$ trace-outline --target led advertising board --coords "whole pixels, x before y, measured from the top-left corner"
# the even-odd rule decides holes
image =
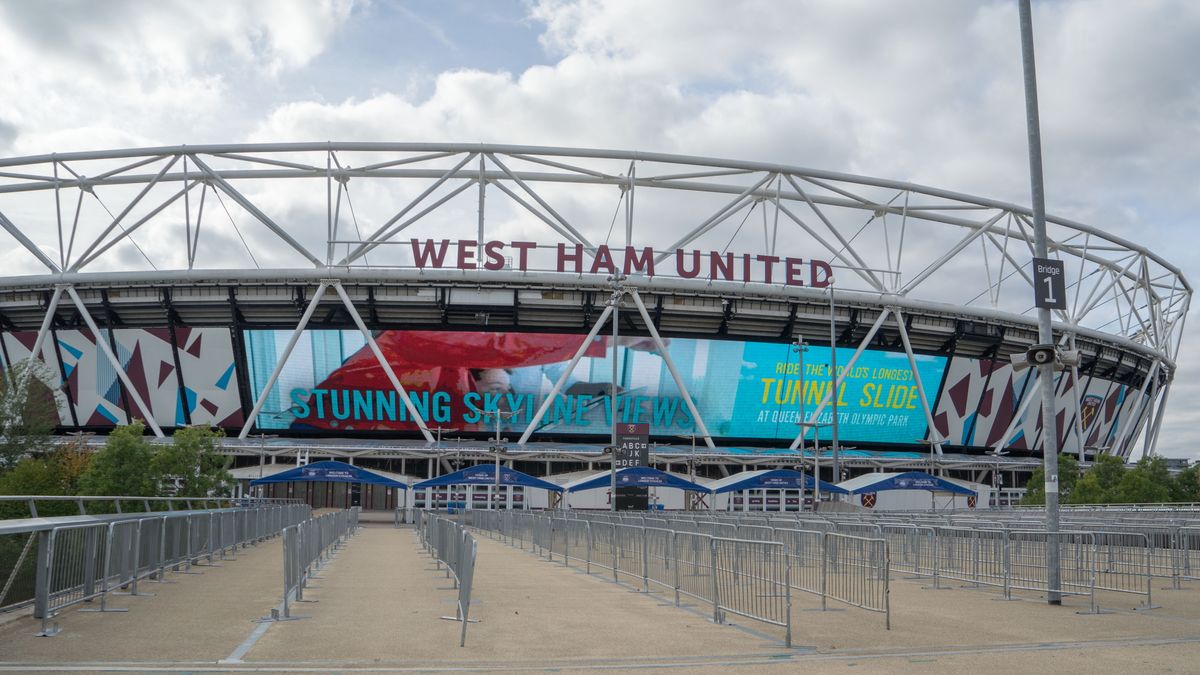
[[[375,338],[414,406],[429,425],[466,431],[495,431],[495,410],[516,413],[501,420],[502,432],[523,432],[586,336],[573,334],[391,330],[379,333]],[[832,423],[832,408],[827,406],[818,418],[812,415],[831,389],[828,347],[808,346],[802,370],[791,344],[671,338],[667,349],[709,430],[714,436],[753,439],[792,439],[799,432],[798,422]],[[415,430],[412,415],[357,331],[311,330],[302,335],[257,421],[260,428],[342,432]],[[840,438],[849,441],[913,444],[926,433],[926,424],[915,383],[919,376],[932,403],[947,363],[943,356],[919,355],[915,375],[903,353],[868,350],[847,370],[853,349],[838,349],[837,360],[845,380],[838,394]],[[691,434],[698,427],[653,340],[640,337],[622,337],[618,346],[617,417],[621,424],[648,424],[653,435]],[[611,426],[611,337],[595,338],[534,431],[561,434],[607,435]],[[245,331],[250,388],[257,398],[289,336],[287,331]],[[820,439],[830,438],[830,428],[819,428]]]

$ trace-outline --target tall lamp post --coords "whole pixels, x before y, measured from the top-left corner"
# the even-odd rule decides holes
[[[804,380],[804,353],[808,350],[802,334],[792,344],[792,350],[798,354],[798,378],[800,397],[800,419],[798,423],[802,424],[806,422],[806,406]],[[805,489],[804,484],[805,466],[803,458],[805,451],[804,434],[801,434],[799,447],[801,458],[800,467],[802,476],[801,483],[800,510],[803,511],[803,500]]]
[[[841,476],[839,437],[839,420],[838,405],[839,391],[837,373],[837,360],[836,353],[837,345],[834,288],[834,279],[831,275],[828,280],[830,319],[830,380],[832,392],[831,398],[833,418],[832,423],[832,454],[833,474],[836,480]]]
[[[929,447],[929,474],[934,475],[936,465],[935,450],[940,441],[935,441],[918,437],[915,442]],[[931,510],[936,510],[935,492],[930,491],[931,499]]]
[[[440,454],[442,446],[442,436],[443,432],[453,432],[459,430],[456,428],[446,428],[440,427],[431,427],[428,429],[436,434],[436,438],[433,457],[428,467],[427,478],[433,478],[436,466],[440,458]]]
[[[808,350],[803,335],[799,335],[796,340],[791,343],[792,351],[796,352],[798,356],[798,377],[800,396],[800,423],[806,422],[806,406],[804,380],[804,355]],[[802,457],[804,450],[804,436],[802,435],[800,441],[800,448]]]
[[[1018,10],[1020,27],[1027,130],[1034,240],[1034,257],[1042,259],[1049,258],[1045,214],[1045,202],[1032,22],[1031,0],[1018,0]],[[1045,486],[1045,505],[1046,527],[1050,540],[1047,549],[1046,572],[1049,591],[1045,594],[1048,604],[1061,605],[1061,576],[1059,543],[1060,517],[1059,508],[1058,443],[1054,410],[1055,394],[1053,387],[1042,386],[1043,423],[1042,427]],[[1035,303],[1041,305],[1038,309],[1038,340],[1041,345],[1054,345],[1051,311],[1049,304]],[[1038,365],[1041,382],[1051,382],[1054,376],[1055,363],[1048,362]]]
[[[501,420],[506,417],[511,418],[522,411],[514,411],[508,412],[500,411],[498,408],[483,414],[495,416],[496,422],[496,430],[494,444],[491,449],[495,454],[495,465],[494,488],[491,503],[491,507],[496,510],[499,510],[500,491],[501,481],[501,454],[503,450],[501,435]]]
[[[428,462],[427,469],[427,479],[434,478],[441,458],[442,442],[442,436],[443,432],[452,432],[457,431],[457,428],[446,428],[440,427],[431,427],[428,429],[436,434],[436,439],[432,454]],[[431,489],[422,490],[424,497],[425,508],[436,508],[433,497],[437,494]],[[453,500],[453,486],[447,486],[449,491],[448,494],[448,502]],[[414,494],[412,499],[415,506],[416,501],[416,495]]]
[[[814,495],[813,510],[817,511],[817,504],[820,500],[821,495],[820,488],[820,458],[819,435],[819,429],[831,426],[830,424],[821,424],[813,422],[801,422],[796,425],[801,427],[805,430],[812,428],[818,430],[814,437],[814,470],[813,474],[814,478]]]
[[[696,455],[696,439],[697,437],[695,433],[685,435],[677,434],[676,438],[687,439],[691,439],[691,453],[688,459],[688,467],[689,479],[693,484],[695,481],[695,468],[694,463]],[[692,503],[688,503],[688,510],[691,510]]]
[[[278,438],[278,436],[264,433],[259,433],[259,440],[259,477],[260,481],[264,476],[265,450],[265,441],[269,438]],[[263,490],[261,484],[258,487],[260,494]]]
[[[929,472],[932,476],[937,468],[936,463],[935,450],[940,443],[941,442],[923,438],[914,439],[919,444],[927,446],[929,449]]]
[[[609,393],[611,417],[611,452],[610,475],[610,511],[615,512],[617,503],[617,486],[616,475],[617,453],[618,398],[617,391],[619,384],[619,324],[620,308],[625,292],[621,282],[625,279],[624,275],[618,273],[608,278],[613,285],[613,290],[609,303],[613,310],[611,318],[612,324],[612,342],[611,346],[612,368],[612,379],[610,384]]]

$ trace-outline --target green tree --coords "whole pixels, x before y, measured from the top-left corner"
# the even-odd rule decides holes
[[[1171,497],[1171,485],[1174,481],[1167,468],[1166,463],[1161,457],[1141,459],[1134,468],[1126,472],[1117,487],[1115,503],[1156,503],[1169,501]]]
[[[1069,503],[1076,504],[1095,504],[1112,503],[1120,501],[1117,493],[1117,489],[1126,473],[1125,463],[1121,458],[1110,455],[1100,455],[1095,460],[1094,464],[1080,479],[1072,493]]]
[[[78,495],[80,477],[87,467],[91,456],[74,448],[61,448],[51,453],[35,457],[28,457],[18,462],[14,468],[0,476],[0,494],[11,495]],[[69,502],[41,502],[37,504],[39,516],[73,515],[78,513],[77,506]],[[27,504],[16,502],[0,502],[0,519],[21,518],[30,516]]]
[[[144,426],[139,420],[128,425],[116,427],[109,435],[104,447],[95,454],[87,471],[80,477],[80,489],[83,494],[105,495],[158,496],[159,476],[154,466],[154,448],[143,436]]]
[[[0,381],[0,472],[14,468],[22,458],[48,450],[51,446],[51,434],[59,422],[58,407],[61,392],[46,383],[57,381],[57,375],[44,363],[34,360],[26,360],[13,365],[5,371]]]
[[[1079,472],[1078,463],[1075,457],[1061,453],[1058,460],[1059,480],[1059,494],[1060,502],[1067,502],[1079,479]],[[1026,485],[1027,491],[1021,502],[1026,505],[1045,505],[1045,494],[1044,490],[1045,476],[1044,467],[1039,466],[1033,473]]]
[[[1182,471],[1175,476],[1170,486],[1170,498],[1172,502],[1200,502],[1200,464],[1196,464]]]
[[[171,444],[158,447],[153,457],[153,466],[162,483],[160,487],[164,493],[182,497],[224,496],[229,493],[233,480],[226,468],[227,459],[219,453],[219,439],[224,436],[223,431],[197,426],[179,428],[174,434]]]

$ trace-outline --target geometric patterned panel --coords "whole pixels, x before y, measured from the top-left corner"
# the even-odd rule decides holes
[[[5,368],[28,359],[37,336],[37,331],[22,331],[3,333],[3,353],[8,354],[4,364]],[[37,369],[38,374],[44,374],[46,386],[53,390],[63,391],[63,383],[58,358],[52,338],[48,335],[41,348],[41,359],[47,367]],[[59,419],[61,426],[74,426],[71,410],[71,402],[63,392],[58,398]],[[63,349],[64,357],[69,357],[69,350]],[[68,378],[73,367],[67,365]]]
[[[148,407],[155,421],[164,428],[186,425],[185,408],[194,424],[211,424],[230,427],[241,425],[241,401],[234,369],[233,347],[230,330],[221,328],[177,328],[178,354],[185,386],[181,392],[168,328],[114,329],[115,353],[134,389]],[[61,329],[56,331],[58,338],[57,353],[49,338],[42,350],[42,357],[55,373],[59,372],[57,354],[61,353],[69,397],[64,395],[60,407],[60,420],[64,426],[73,426],[69,405],[73,407],[79,424],[85,426],[114,426],[142,416],[131,395],[127,397],[130,410],[126,410],[121,384],[116,370],[98,347],[90,330]],[[18,361],[28,357],[37,332],[3,333],[4,346],[11,360]],[[108,331],[101,329],[101,339],[109,340]],[[63,383],[59,379],[49,385],[58,389]]]
[[[116,370],[96,344],[96,336],[89,330],[64,329],[56,331],[73,404],[80,424],[86,426],[104,426],[129,423],[129,416],[124,407],[121,385]],[[116,352],[119,358],[126,364],[133,355],[133,351],[119,344]],[[103,329],[99,339],[109,340],[108,331]],[[141,413],[135,413],[135,417],[142,417]]]
[[[951,443],[973,446],[993,446],[1000,441],[1030,388],[1032,371],[1015,372],[1010,363],[998,360],[955,357],[950,364],[934,416],[935,426]],[[1008,445],[1017,449],[1028,448],[1027,432],[1019,423]]]
[[[215,327],[201,328],[176,327],[176,337],[179,343],[178,353],[186,389],[186,399],[176,398],[177,404],[172,413],[173,420],[167,424],[182,425],[182,410],[185,405],[189,411],[193,424],[209,424],[226,428],[239,427],[243,424],[242,405],[237,380],[231,330]]]
[[[1044,441],[1041,437],[1042,415],[1040,400],[1032,400],[1014,425],[1013,420],[1025,400],[1035,394],[1035,369],[1016,372],[1008,362],[954,357],[947,367],[944,384],[934,415],[934,424],[940,434],[955,446],[995,447],[1012,427],[1004,447],[1017,450],[1040,449]],[[1139,414],[1138,424],[1143,424],[1146,415],[1134,400],[1137,389],[1082,374],[1078,386],[1069,370],[1056,373],[1054,381],[1056,422],[1062,444],[1061,452],[1078,453],[1078,442],[1073,430],[1078,396],[1086,447],[1111,446],[1119,433],[1124,433],[1126,442],[1135,435],[1133,427],[1124,432],[1118,430],[1129,416]]]

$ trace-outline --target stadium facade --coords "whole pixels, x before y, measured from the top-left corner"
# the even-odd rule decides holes
[[[836,389],[841,456],[848,466],[915,466],[928,462],[975,471],[1033,466],[1045,443],[1037,391],[1053,387],[1059,448],[1082,457],[1153,453],[1173,378],[1192,287],[1176,267],[1142,246],[1083,223],[1048,217],[1050,255],[1065,262],[1068,309],[1055,312],[1055,342],[1080,356],[1049,383],[1009,360],[1035,344],[1031,215],[1025,207],[918,185],[775,164],[633,152],[473,144],[391,143],[300,143],[265,145],[189,146],[70,153],[0,160],[0,223],[7,241],[0,290],[0,354],[7,366],[33,357],[44,364],[38,375],[58,393],[62,438],[82,435],[94,443],[113,426],[141,417],[157,437],[190,423],[222,426],[229,453],[423,460],[487,457],[498,427],[506,460],[584,463],[601,459],[612,424],[611,382],[616,375],[618,422],[649,423],[657,461],[792,466],[829,447]],[[841,379],[830,383],[831,356]]]

